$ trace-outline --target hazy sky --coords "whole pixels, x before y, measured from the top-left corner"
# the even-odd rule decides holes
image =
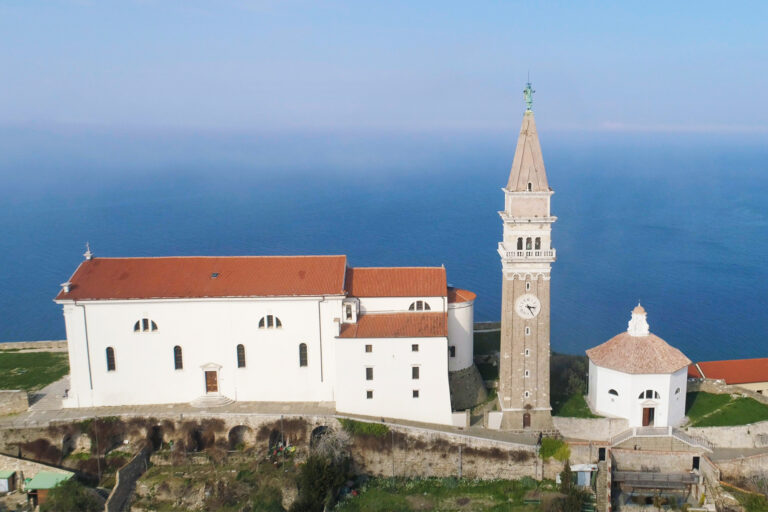
[[[535,90],[535,111],[550,129],[768,133],[768,2],[580,2],[314,1],[62,1],[3,0],[0,4],[0,125],[96,125],[101,127],[287,130],[319,129],[421,131],[440,130],[497,131],[517,128],[522,110],[522,90],[529,70]]]

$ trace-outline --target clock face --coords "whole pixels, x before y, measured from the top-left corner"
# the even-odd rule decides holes
[[[518,298],[515,305],[515,311],[522,319],[531,319],[536,317],[539,313],[541,309],[541,305],[539,300],[535,295],[529,294],[525,294]]]

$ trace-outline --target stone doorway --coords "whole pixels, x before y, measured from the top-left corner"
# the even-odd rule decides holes
[[[525,429],[530,428],[531,424],[531,417],[530,413],[527,412],[523,414],[523,428]]]
[[[205,371],[205,385],[206,393],[218,393],[218,376],[216,371]]]

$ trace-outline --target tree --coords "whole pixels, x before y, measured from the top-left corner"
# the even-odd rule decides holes
[[[62,482],[48,492],[47,499],[40,507],[40,512],[67,512],[71,511],[96,512],[104,509],[99,504],[95,497],[91,495],[87,489],[74,479],[70,479]]]
[[[571,494],[573,487],[573,476],[571,468],[568,460],[566,460],[564,464],[564,468],[560,475],[561,481],[559,490],[563,494],[567,495]]]
[[[297,480],[299,491],[299,496],[297,500],[291,507],[291,512],[320,512],[331,508],[335,505],[338,491],[349,476],[349,459],[345,458],[335,462],[328,457],[319,455],[310,455],[301,467]]]

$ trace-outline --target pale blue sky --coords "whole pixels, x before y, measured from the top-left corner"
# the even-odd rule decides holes
[[[284,130],[505,131],[519,126],[523,89],[529,69],[536,91],[535,111],[551,130],[674,131],[768,134],[768,2],[473,2],[199,1],[52,1],[4,0],[0,5],[0,125],[76,125],[110,127],[280,131]]]

